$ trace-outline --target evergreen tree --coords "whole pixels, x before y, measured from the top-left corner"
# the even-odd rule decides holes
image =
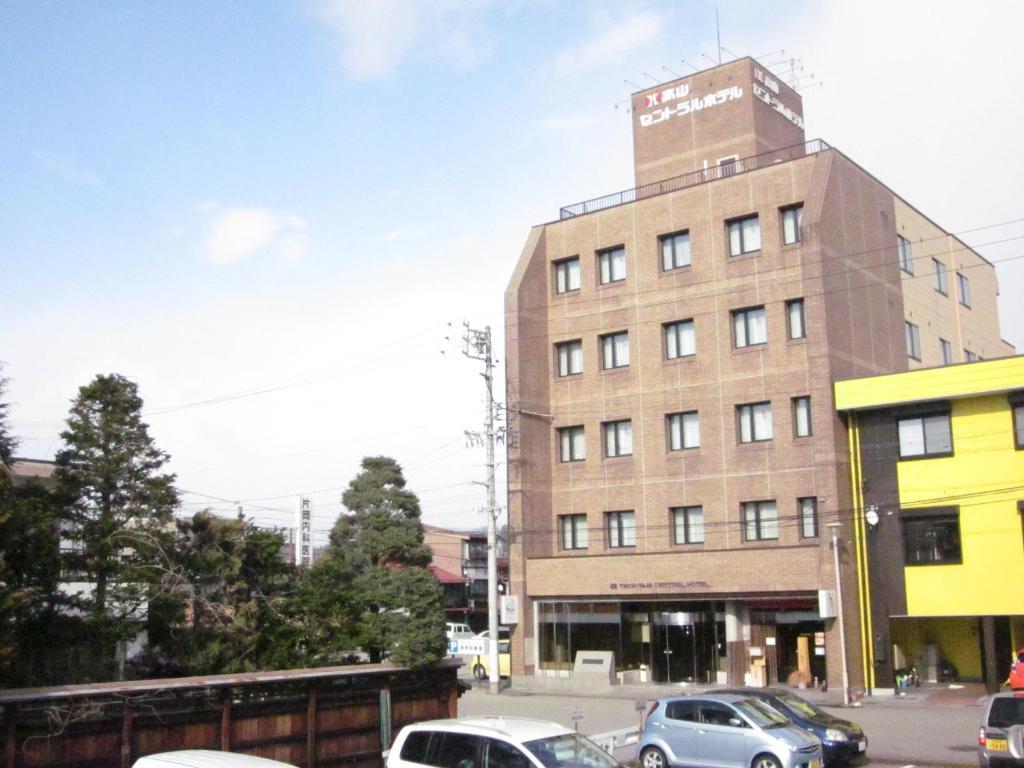
[[[17,442],[10,430],[7,422],[9,405],[5,399],[8,379],[2,376],[4,365],[0,361],[0,465],[10,465],[17,446]]]
[[[78,391],[62,436],[66,447],[58,452],[55,476],[62,503],[61,536],[71,551],[66,564],[88,587],[81,599],[91,638],[90,669],[83,674],[92,680],[113,675],[116,644],[138,635],[159,563],[158,555],[168,534],[177,497],[173,484],[174,476],[161,471],[169,456],[156,448],[141,417],[142,403],[135,384],[121,375],[100,375]]]
[[[350,627],[352,637],[374,662],[387,656],[401,665],[418,666],[438,661],[445,653],[443,590],[426,567],[431,561],[430,549],[423,544],[423,529],[418,498],[405,488],[405,480],[399,463],[388,457],[368,457],[363,459],[360,470],[343,495],[342,500],[349,513],[340,517],[331,533],[331,542],[324,559],[316,570],[318,578],[333,569],[351,582],[340,607],[355,624]]]

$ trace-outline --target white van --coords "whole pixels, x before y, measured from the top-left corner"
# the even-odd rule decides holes
[[[154,754],[139,758],[133,765],[133,768],[296,768],[290,764],[264,758],[243,754],[210,750],[181,750]]]

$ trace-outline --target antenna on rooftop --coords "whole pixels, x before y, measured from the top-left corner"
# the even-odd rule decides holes
[[[643,87],[627,79],[624,79],[624,83],[629,85],[633,87],[637,90],[644,90]]]
[[[661,68],[666,71],[673,75],[677,79],[683,77],[666,66],[663,65]]]
[[[650,78],[653,81],[657,84],[661,84],[661,81],[653,76],[646,72],[641,73],[646,77]]]
[[[718,64],[721,65],[722,64],[721,55],[722,49],[720,32],[719,13],[717,5],[715,9],[716,29],[716,38],[718,53]]]
[[[684,59],[681,59],[680,62],[691,68],[696,72],[700,72],[700,68],[692,64]]]
[[[717,61],[713,58],[704,53],[701,53],[701,57],[702,56],[707,59],[717,66],[720,62],[715,62]]]

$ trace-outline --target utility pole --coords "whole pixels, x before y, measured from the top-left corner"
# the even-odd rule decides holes
[[[845,620],[843,606],[842,583],[838,531],[842,524],[838,522],[834,522],[827,524],[832,532],[832,544],[834,555],[834,565],[836,573],[837,599],[837,606],[842,662],[843,705],[847,707],[850,703],[850,694],[845,627]]]
[[[497,695],[500,691],[499,647],[498,626],[497,540],[497,513],[495,483],[495,404],[493,394],[493,366],[491,332],[489,325],[482,331],[470,328],[468,323],[463,323],[466,330],[464,337],[465,347],[463,354],[468,358],[483,361],[485,370],[482,375],[486,385],[485,443],[487,458],[486,466],[487,470],[487,562],[488,584],[488,622],[489,692]]]

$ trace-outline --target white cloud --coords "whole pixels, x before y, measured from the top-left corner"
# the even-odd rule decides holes
[[[63,181],[77,186],[92,187],[98,187],[103,186],[103,180],[98,173],[87,167],[82,165],[74,158],[46,150],[37,149],[33,153],[34,159],[46,169],[60,177]]]
[[[404,236],[404,230],[400,228],[396,228],[388,231],[381,236],[380,240],[386,242],[394,242],[400,239]]]
[[[383,78],[392,73],[412,50],[418,47],[460,66],[468,66],[478,62],[487,46],[487,36],[476,20],[476,13],[488,4],[485,0],[439,0],[428,3],[415,0],[321,0],[316,6],[316,17],[337,36],[344,68],[352,76],[361,79]]]
[[[587,38],[564,48],[555,55],[552,62],[552,68],[561,75],[575,75],[591,71],[633,49],[658,37],[662,24],[662,16],[652,12],[643,12],[622,17],[614,17],[603,15],[597,20],[594,32]]]
[[[262,208],[231,208],[219,214],[213,222],[205,246],[206,255],[216,263],[228,263],[241,260],[271,245],[278,245],[282,256],[291,260],[301,257],[305,249],[304,242],[293,234],[305,228],[305,221],[293,214]],[[294,235],[285,239],[286,234]]]

